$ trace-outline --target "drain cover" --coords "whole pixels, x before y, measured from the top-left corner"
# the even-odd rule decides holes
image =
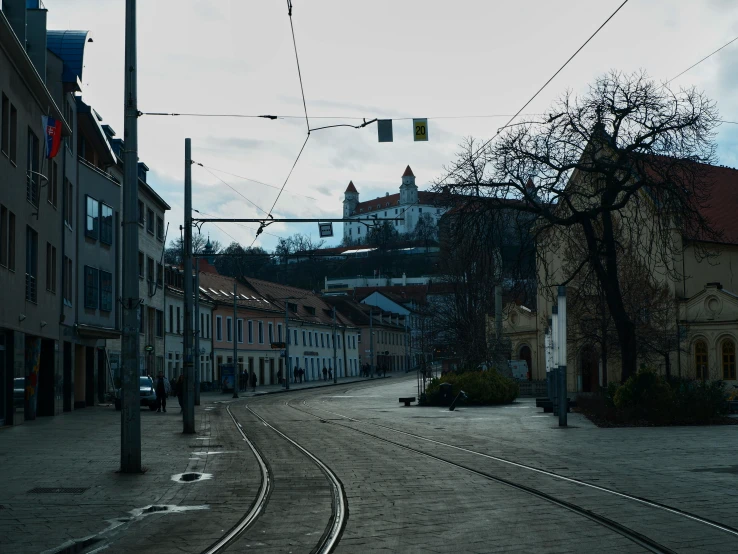
[[[28,493],[39,494],[80,494],[89,489],[87,487],[66,487],[68,488],[60,487],[38,487],[32,489],[28,491]]]

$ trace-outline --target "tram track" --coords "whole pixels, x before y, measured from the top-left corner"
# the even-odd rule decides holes
[[[340,539],[348,518],[348,505],[343,485],[338,477],[319,457],[273,425],[259,413],[246,404],[229,404],[226,409],[236,428],[256,457],[261,473],[261,485],[255,501],[247,513],[225,534],[214,544],[204,551],[203,554],[218,554],[228,551],[230,547],[236,545],[241,537],[254,526],[267,509],[274,489],[273,485],[276,477],[267,461],[267,457],[247,435],[243,427],[231,410],[231,406],[242,408],[251,414],[258,422],[299,451],[316,466],[325,477],[331,487],[331,514],[329,520],[318,541],[310,550],[311,554],[327,554],[333,551]]]
[[[394,446],[457,468],[526,493],[575,513],[597,523],[626,538],[651,552],[659,552],[670,553],[675,551],[651,538],[610,518],[546,492],[494,474],[443,457],[352,426],[328,419],[312,412],[308,408],[336,416],[349,422],[383,429],[397,434],[469,454],[493,460],[513,467],[549,477],[568,483],[583,486],[595,491],[611,494],[621,499],[666,512],[730,535],[734,537],[738,536],[738,530],[696,515],[663,504],[569,477],[514,461],[461,447],[378,423],[360,420],[323,408],[312,405],[302,400],[303,408],[293,405],[291,401],[285,402],[289,407],[326,423],[350,430]]]

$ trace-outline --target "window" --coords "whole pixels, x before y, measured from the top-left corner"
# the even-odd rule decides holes
[[[221,341],[222,341],[222,316],[216,316],[216,340]]]
[[[163,269],[163,265],[158,262],[156,264],[156,280],[157,284],[161,287],[163,284],[163,278],[164,274]]]
[[[145,271],[144,270],[144,257],[143,253],[139,250],[138,259],[138,263],[139,269],[138,273],[141,280],[142,278],[143,280]]]
[[[294,330],[294,344],[297,345],[298,345],[298,334],[297,330]]]
[[[137,214],[138,224],[143,227],[144,226],[145,218],[145,209],[143,201],[139,200],[138,199],[137,210]]]
[[[320,341],[321,347],[325,347],[324,340],[324,334],[322,333],[320,333]],[[316,338],[316,345],[317,343],[317,336]]]
[[[163,337],[164,315],[163,311],[159,310],[156,310],[156,337]]]
[[[150,282],[154,282],[154,261],[151,257],[147,257],[147,281]]]
[[[308,335],[309,342],[309,346],[312,347],[313,345],[313,338],[312,332],[309,332]]]
[[[176,322],[176,332],[177,334],[181,334],[181,309],[178,305],[176,309],[176,315],[177,317]]]
[[[226,321],[226,338],[227,342],[233,342],[232,318],[227,316]]]
[[[174,319],[173,314],[174,312],[172,304],[169,307],[169,322],[168,331],[171,333],[175,332],[174,331]]]
[[[268,324],[268,333],[269,341],[270,343],[274,342],[273,324],[274,323],[270,322]]]
[[[113,242],[113,209],[109,206],[105,204],[100,204],[100,219],[101,223],[100,228],[100,241],[111,246]]]
[[[198,336],[203,337],[204,335],[204,330],[205,326],[204,324],[205,316],[201,312],[200,317],[200,323],[198,331]]]
[[[424,212],[423,211],[423,208],[419,208],[418,211],[420,213]]]
[[[63,297],[64,301],[68,306],[72,305],[73,278],[72,269],[72,260],[64,255],[63,260],[63,265],[64,263],[63,272],[64,283],[63,290]]]
[[[160,242],[164,240],[164,222],[162,217],[157,216],[156,219],[156,234],[157,238]]]
[[[0,204],[0,265],[7,267],[8,265],[8,251],[9,247],[8,240],[8,218],[9,210],[4,206]]]
[[[113,284],[112,273],[101,270],[100,273],[100,311],[111,312],[113,305]],[[160,318],[163,319],[163,311]],[[158,317],[157,319],[157,325],[159,325]],[[164,336],[160,334],[159,336]]]
[[[88,266],[84,266],[84,308],[97,309],[98,305],[99,291],[99,270]]]
[[[249,320],[247,325],[248,329],[248,343],[251,344],[253,343],[253,321]]]
[[[56,248],[49,243],[47,243],[46,256],[46,290],[53,293],[56,293]]]
[[[142,304],[140,305],[139,306],[139,333],[143,334],[145,329],[145,308],[143,304]]]
[[[707,346],[705,342],[700,340],[695,343],[695,368],[696,378],[704,380],[709,378],[708,371],[708,359]]]
[[[1,125],[0,146],[0,151],[7,156],[9,156],[10,128],[10,103],[8,97],[4,94],[2,94],[2,100],[0,116]]]
[[[341,349],[341,336],[339,335],[336,336],[337,340],[337,348]]]
[[[154,213],[152,209],[147,209],[147,214],[146,225],[147,231],[148,233],[153,235],[154,233],[154,223],[155,225]]]
[[[54,161],[49,161],[49,173],[47,187],[47,202],[55,208],[57,207],[58,174],[58,164]]]
[[[35,303],[37,300],[37,286],[38,242],[38,235],[36,231],[27,226],[26,239],[26,271],[25,294],[26,300]]]
[[[64,211],[65,223],[71,228],[73,225],[74,203],[73,186],[69,180],[65,176],[64,181],[64,204],[65,202]]]
[[[263,322],[259,320],[258,325],[258,342],[261,344],[265,343],[264,342],[264,335]]]
[[[243,343],[244,341],[243,328],[243,319],[238,319],[237,322],[237,339],[239,343]]]
[[[85,235],[93,239],[97,240],[99,235],[99,212],[100,214],[99,202],[86,194],[86,216]]]
[[[40,177],[39,173],[40,151],[39,139],[29,128],[28,132],[27,153],[27,200],[37,207],[39,202],[39,183]]]
[[[277,326],[278,336],[277,340],[278,342],[282,342],[282,324],[278,324]]]
[[[206,317],[206,324],[207,338],[211,338],[212,331],[211,330],[211,316],[209,313]]]
[[[727,339],[722,344],[722,358],[723,380],[736,380],[736,369],[735,346],[732,340]]]
[[[305,346],[307,345],[306,338],[306,332],[304,329],[302,332],[302,345]]]

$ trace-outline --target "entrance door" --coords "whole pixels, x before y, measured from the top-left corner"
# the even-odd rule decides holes
[[[67,412],[72,410],[72,358],[71,343],[64,341],[63,346],[63,410]]]
[[[528,380],[532,380],[532,355],[530,347],[525,345],[520,348],[519,355],[519,360],[525,360],[527,364],[528,370],[527,377],[528,375]]]
[[[37,416],[54,416],[54,393],[55,371],[55,362],[54,341],[49,339],[42,339],[38,381]]]
[[[259,360],[259,377],[258,382],[259,386],[264,384],[265,370],[265,361],[262,357]]]
[[[269,384],[274,384],[275,382],[275,368],[274,359],[270,359],[269,362],[269,370],[270,380]]]

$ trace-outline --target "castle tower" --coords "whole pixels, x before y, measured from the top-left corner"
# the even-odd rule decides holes
[[[344,209],[343,214],[344,218],[351,216],[354,212],[359,202],[359,194],[352,181],[350,181],[349,185],[345,191],[343,205],[344,203]]]
[[[409,165],[408,165],[402,176],[402,183],[400,187],[400,204],[413,204],[418,202],[418,189],[415,183],[415,177]]]

